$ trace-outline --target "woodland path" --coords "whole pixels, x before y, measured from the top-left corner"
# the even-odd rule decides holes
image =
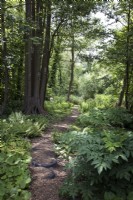
[[[54,131],[57,131],[62,132],[67,131],[70,125],[74,123],[79,114],[77,106],[74,106],[71,115],[59,122],[51,125],[49,127],[45,132],[42,137],[36,138],[32,140],[32,154],[31,152],[33,162],[36,162],[32,164],[31,164],[30,168],[32,180],[31,184],[30,189],[32,195],[31,200],[60,200],[58,192],[64,180],[67,175],[66,171],[64,169],[65,163],[66,161],[58,158],[54,151],[54,144],[52,140],[52,135],[50,134]],[[54,160],[58,162],[52,167],[48,168],[34,165],[36,163],[51,163],[51,160],[54,164]]]

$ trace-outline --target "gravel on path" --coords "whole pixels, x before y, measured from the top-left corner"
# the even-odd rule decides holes
[[[32,149],[31,153],[32,157],[32,162],[30,166],[32,181],[30,186],[31,198],[30,200],[60,200],[59,194],[59,190],[63,183],[63,182],[67,175],[67,173],[64,168],[65,164],[66,164],[66,160],[60,159],[57,156],[54,151],[54,145],[52,140],[52,136],[51,134],[53,130],[56,131],[62,132],[67,131],[70,125],[74,123],[79,114],[77,106],[74,106],[73,110],[71,115],[67,117],[63,120],[50,126],[44,134],[39,138],[32,139]],[[56,158],[57,162],[51,167],[48,168],[40,166],[44,163],[53,163]],[[36,164],[36,162],[40,164],[38,167]]]

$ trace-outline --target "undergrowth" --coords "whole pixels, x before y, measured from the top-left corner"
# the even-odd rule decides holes
[[[132,132],[133,117],[126,109],[122,108],[116,108],[111,105],[115,102],[112,100],[110,100],[104,105],[102,105],[101,100],[98,105],[98,100],[91,100],[91,104],[90,101],[88,108],[85,101],[85,106],[81,105],[81,114],[76,122],[75,126],[71,126],[70,131],[64,134],[60,133],[54,133],[53,138],[56,144],[55,145],[57,154],[63,157],[69,161],[66,167],[70,172],[68,177],[65,181],[63,186],[60,191],[60,195],[64,198],[72,199],[89,200],[132,200],[133,198],[133,130]],[[76,131],[72,131],[73,128]],[[97,103],[97,108],[95,103]]]
[[[28,192],[28,188],[31,180],[30,175],[28,168],[31,160],[30,149],[30,142],[29,138],[40,136],[49,123],[51,123],[56,120],[57,121],[63,117],[67,114],[70,113],[72,104],[65,102],[54,102],[47,102],[47,110],[49,113],[45,116],[41,115],[37,115],[28,116],[24,115],[20,112],[15,112],[11,114],[6,118],[0,119],[0,200],[30,200],[30,192]]]
[[[132,169],[133,161],[133,133],[124,131],[114,131],[116,130],[108,131],[107,130],[103,132],[76,132],[76,131],[63,134],[62,136],[58,137],[58,143],[56,147],[57,153],[70,160],[67,167],[71,172],[64,184],[61,191],[61,195],[65,196],[67,195],[73,199],[77,197],[84,200],[129,200],[133,199],[133,167]]]
[[[31,180],[30,177],[30,172],[29,174],[28,166],[31,160],[30,151],[30,144],[28,138],[38,136],[41,134],[42,130],[45,126],[44,121],[46,122],[46,120],[44,120],[37,122],[34,118],[34,120],[29,118],[31,117],[27,116],[26,116],[19,112],[20,113],[13,113],[6,119],[1,119],[0,122],[0,128],[1,126],[0,133],[0,178],[0,200],[29,200],[30,198],[30,194],[27,189]]]
[[[0,184],[0,200],[29,200],[30,198],[30,194],[27,190],[28,187],[31,180],[30,175],[28,168],[28,166],[31,160],[31,157],[29,153],[28,154],[30,147],[29,142],[25,139],[18,138],[12,135],[8,138],[7,135],[0,133]]]
[[[73,104],[69,102],[63,101],[59,98],[56,98],[50,101],[46,101],[45,103],[45,107],[48,113],[48,118],[51,120],[55,121],[59,120],[63,118],[71,113],[71,111]]]
[[[133,117],[126,109],[122,108],[112,108],[104,109],[92,108],[94,109],[90,109],[88,112],[81,114],[77,121],[77,124],[79,124],[79,126],[84,127],[82,128],[89,126],[98,127],[98,128],[102,127],[103,128],[108,127],[108,128],[112,126],[115,127],[120,127],[124,128],[125,127],[132,128]]]
[[[80,104],[80,109],[82,113],[86,112],[91,109],[94,108],[102,109],[106,108],[105,109],[114,107],[116,103],[117,100],[116,97],[111,95],[97,94],[94,99],[91,98],[85,101],[82,101]]]

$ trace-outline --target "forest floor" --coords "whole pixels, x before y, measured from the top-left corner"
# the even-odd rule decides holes
[[[63,182],[67,175],[67,173],[64,167],[66,163],[66,160],[57,157],[54,150],[54,143],[52,139],[52,132],[64,132],[68,130],[69,126],[73,124],[78,116],[79,115],[78,108],[77,106],[74,106],[71,115],[60,121],[58,123],[52,124],[47,129],[42,136],[43,137],[36,138],[32,140],[32,151],[31,153],[33,162],[32,163],[30,167],[31,174],[32,180],[30,188],[31,195],[31,200],[60,200],[59,194],[59,190]],[[52,167],[49,168],[43,167],[40,165],[50,164],[48,163],[53,163]]]

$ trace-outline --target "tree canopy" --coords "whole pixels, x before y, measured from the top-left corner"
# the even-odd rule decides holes
[[[132,41],[133,25],[132,27],[133,14],[132,9],[133,5],[132,1],[93,1],[61,1],[51,0],[43,1],[29,0],[9,1],[1,0],[1,34],[0,57],[0,106],[0,113],[10,113],[10,110],[19,109],[28,114],[41,114],[45,113],[44,101],[50,96],[59,95],[65,95],[67,100],[71,101],[71,94],[88,98],[94,98],[97,93],[101,94],[108,93],[117,97],[116,105],[125,107],[132,112],[132,89]]]

